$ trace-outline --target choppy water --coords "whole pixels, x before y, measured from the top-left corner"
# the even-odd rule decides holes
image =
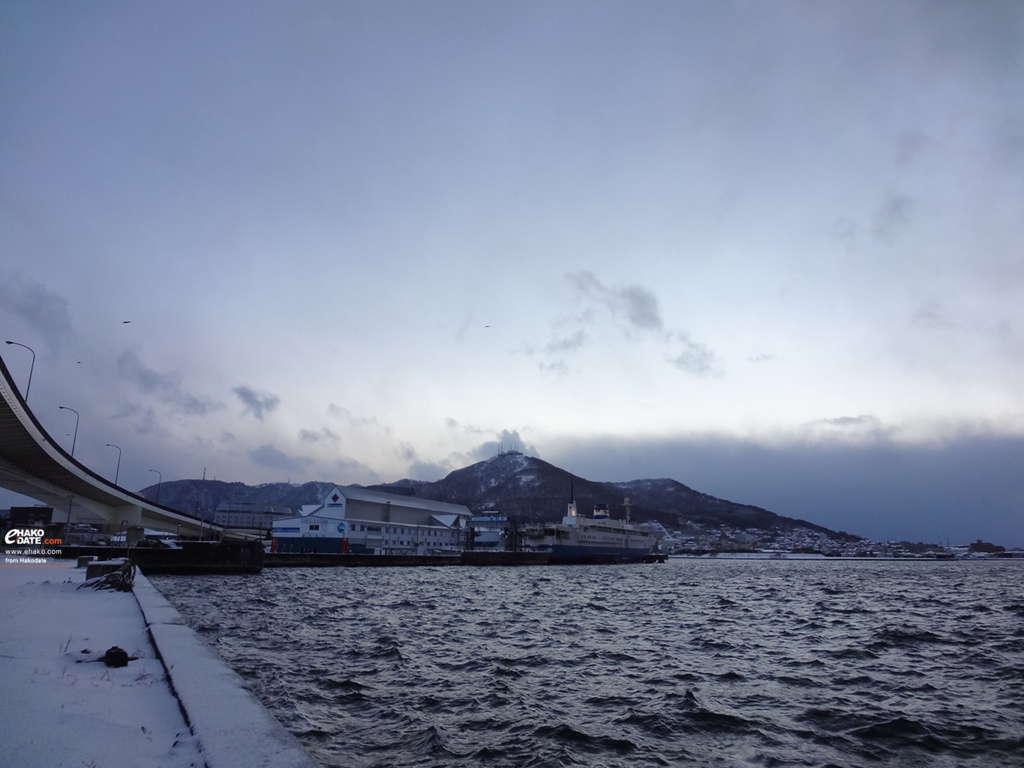
[[[152,577],[153,581],[243,678],[259,698],[324,766],[1012,766],[1024,766],[1024,563],[1017,561],[968,562],[671,560],[667,564],[626,566],[267,569],[260,576]]]

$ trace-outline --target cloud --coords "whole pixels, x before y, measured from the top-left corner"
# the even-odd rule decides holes
[[[906,195],[896,194],[889,194],[875,213],[872,224],[872,234],[878,240],[889,245],[893,244],[911,223],[914,206],[912,199]]]
[[[406,478],[424,481],[435,481],[444,477],[455,468],[450,459],[431,462],[420,460],[414,447],[408,443],[403,443],[398,447],[397,452],[402,461],[407,462]]]
[[[479,444],[464,455],[469,462],[475,462],[495,456],[500,452],[519,451],[534,456],[539,456],[537,448],[523,438],[518,430],[502,430],[494,439]]]
[[[565,275],[570,283],[582,294],[592,298],[605,307],[617,318],[624,318],[628,329],[659,332],[664,328],[656,295],[650,290],[642,286],[634,284],[620,287],[606,287],[591,271],[580,271]]]
[[[494,457],[501,451],[517,450],[532,456],[539,457],[540,453],[536,446],[526,441],[517,430],[503,430],[492,439],[484,441],[466,451],[455,451],[440,461],[430,462],[417,461],[410,465],[410,472],[415,470],[417,474],[411,475],[416,479],[435,480],[454,470]],[[448,419],[449,426],[466,431],[471,434],[479,434],[487,431],[473,427],[467,429],[453,419]],[[405,457],[412,460],[416,456],[409,454]]]
[[[1018,468],[1024,464],[1024,437],[961,433],[940,444],[919,445],[893,441],[882,435],[870,440],[814,439],[775,443],[764,443],[720,436],[655,439],[630,439],[606,435],[583,440],[576,437],[548,447],[546,459],[586,479],[606,481],[669,477],[711,496],[765,508],[773,512],[874,539],[966,543],[981,538],[1008,546],[1024,546],[1024,519],[1019,512],[1024,483]],[[821,420],[840,429],[875,424],[875,416],[855,416]]]
[[[924,131],[912,130],[903,133],[894,139],[894,155],[897,166],[903,169],[913,166],[924,152],[933,145],[933,141]]]
[[[503,430],[498,436],[499,447],[504,451],[515,450],[522,452],[535,454],[536,448],[524,440],[518,430]]]
[[[348,409],[331,402],[327,409],[327,414],[332,417],[353,426],[369,426],[378,424],[376,417],[356,417]]]
[[[320,430],[316,431],[305,429],[301,429],[299,435],[300,440],[304,442],[317,443],[326,441],[331,442],[338,442],[340,439],[338,435],[328,428],[325,427]]]
[[[408,443],[401,443],[396,451],[400,459],[408,464],[404,478],[432,482],[443,478],[457,466],[452,463],[451,458],[438,461],[425,461],[420,459],[414,447]]]
[[[867,226],[863,222],[845,215],[837,218],[832,225],[833,236],[851,253],[855,253],[873,245],[893,246],[912,225],[917,204],[910,196],[898,193],[887,193],[871,216]]]
[[[587,343],[588,339],[586,332],[581,329],[565,337],[556,339],[550,342],[545,346],[544,351],[548,353],[554,354],[573,351],[582,347]]]
[[[136,404],[125,403],[114,415],[114,419],[125,419],[130,422],[137,435],[160,439],[167,437],[169,433],[163,426],[154,409],[150,408],[144,408]]]
[[[582,296],[603,306],[622,327],[628,338],[639,334],[665,343],[667,361],[678,370],[695,375],[704,375],[714,372],[716,359],[714,352],[705,344],[692,340],[687,332],[676,329],[666,329],[657,297],[652,290],[637,284],[615,287],[606,286],[590,270],[566,274],[566,278]],[[549,353],[572,351],[581,347],[588,341],[588,336],[581,328],[549,343],[544,350]],[[579,322],[590,316],[588,311]],[[558,366],[550,366],[554,370],[558,370]]]
[[[452,417],[447,417],[445,420],[445,425],[450,429],[455,429],[474,434],[480,434],[487,433],[490,431],[477,426],[464,424]]]
[[[121,377],[136,384],[142,393],[156,395],[164,402],[183,412],[195,415],[203,415],[222,406],[215,402],[198,397],[183,390],[179,375],[175,373],[161,373],[144,365],[135,351],[128,349],[120,354],[117,361],[118,371]]]
[[[803,424],[802,428],[809,434],[816,434],[833,438],[868,438],[875,439],[893,435],[893,430],[884,426],[880,419],[872,415],[865,414],[856,416],[843,416],[831,418],[824,418]]]
[[[556,360],[558,361],[546,362],[541,362],[538,366],[541,371],[552,375],[556,377],[567,376],[569,373],[569,368],[564,360]]]
[[[445,463],[458,467],[497,455],[498,451],[518,450],[536,455],[536,447],[526,441],[522,436],[519,430],[510,430],[506,429],[496,432],[492,429],[487,429],[471,425],[465,425],[450,417],[446,423],[451,428],[456,429],[473,436],[488,435],[493,437],[480,443],[466,453],[451,454],[460,458],[456,461],[452,461],[450,456]]]
[[[280,403],[280,398],[273,394],[261,392],[245,385],[239,385],[232,390],[245,406],[243,413],[252,413],[259,421],[263,421],[265,415],[275,410]]]
[[[816,423],[823,424],[844,428],[848,428],[853,427],[860,428],[866,425],[875,428],[881,423],[876,417],[868,415],[860,415],[862,416],[851,417],[847,416],[821,420]]]
[[[261,467],[288,472],[298,472],[307,470],[311,464],[311,460],[305,457],[292,457],[269,444],[265,444],[248,452],[248,457],[256,464]]]
[[[715,356],[707,346],[690,340],[685,334],[674,332],[668,335],[679,350],[669,354],[669,359],[673,366],[685,372],[700,375],[710,374],[714,371]]]
[[[44,339],[51,351],[56,352],[74,335],[67,300],[49,291],[43,284],[33,281],[26,281],[19,274],[0,282],[0,311],[10,314],[19,319]]]
[[[407,471],[409,479],[433,482],[443,478],[452,471],[452,467],[446,462],[429,462],[415,461],[410,464]]]
[[[930,301],[923,305],[914,315],[912,319],[912,325],[922,326],[931,330],[942,330],[953,329],[958,326],[951,318],[948,309],[937,301]]]
[[[652,291],[637,285],[631,285],[618,290],[616,296],[618,300],[616,311],[624,312],[631,325],[644,330],[660,331],[663,326],[657,299]]]

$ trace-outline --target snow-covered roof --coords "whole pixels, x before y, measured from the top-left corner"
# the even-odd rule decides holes
[[[308,515],[302,515],[284,518],[277,518],[272,521],[272,526],[275,528],[287,527],[291,525],[296,525],[301,522],[306,523],[328,523],[344,518],[341,510],[334,510],[334,515],[328,514],[333,511],[329,509],[320,510],[318,514]]]
[[[325,503],[336,490],[349,501],[359,501],[383,504],[390,503],[394,506],[453,515],[472,515],[467,506],[452,503],[388,493],[368,489],[356,486],[335,486],[325,497]],[[317,509],[318,515],[325,510]]]

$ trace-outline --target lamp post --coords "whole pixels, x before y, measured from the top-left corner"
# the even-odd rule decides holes
[[[121,461],[121,448],[117,445],[109,443],[105,445],[108,447],[113,447],[117,449],[118,453],[117,468],[116,468],[114,484],[116,486],[118,482],[120,459]]]
[[[62,544],[67,547],[70,543],[70,524],[74,494],[68,494],[69,502],[67,520],[65,528],[64,536],[62,540]]]
[[[162,473],[159,471],[154,469],[150,469],[149,472],[154,472],[158,474],[158,482],[156,498],[156,503],[159,504],[161,483],[162,483]]]
[[[30,347],[24,344],[18,342],[7,340],[5,344],[20,346],[30,351],[32,355],[32,359],[30,367],[30,371],[24,397],[27,404],[32,378],[32,374],[34,370],[35,354],[34,350]]]
[[[71,457],[74,458],[75,447],[77,439],[77,433],[79,424],[80,416],[76,409],[64,406],[59,406],[59,409],[68,410],[75,414],[76,418],[76,423],[73,437],[73,441],[71,451]]]

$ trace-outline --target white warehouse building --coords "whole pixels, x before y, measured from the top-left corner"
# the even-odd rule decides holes
[[[299,553],[403,554],[412,555],[449,554],[463,550],[472,513],[466,506],[374,491],[352,486],[334,486],[325,496],[323,503],[304,507],[300,516],[280,518],[273,521],[272,552]]]

